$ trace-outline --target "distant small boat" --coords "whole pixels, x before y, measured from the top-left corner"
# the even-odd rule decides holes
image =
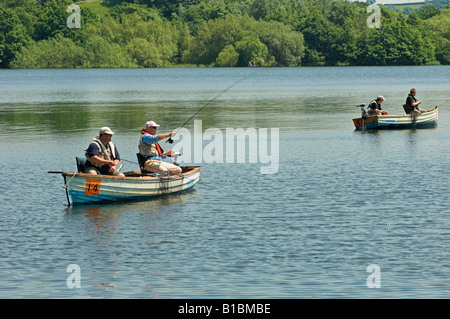
[[[69,205],[89,204],[119,201],[136,200],[144,200],[166,195],[178,194],[190,190],[199,182],[201,166],[187,166],[182,168],[182,173],[176,175],[162,176],[158,174],[144,173],[140,170],[124,172],[125,178],[107,175],[94,175],[77,172],[59,172],[51,171],[47,173],[58,173],[62,175],[64,179],[64,186]]]
[[[365,104],[361,104],[362,116],[359,118],[354,118],[353,120],[356,130],[387,129],[399,129],[422,128],[428,128],[435,127],[438,122],[438,107],[424,112],[418,115],[409,114],[399,115],[368,115],[364,109]]]

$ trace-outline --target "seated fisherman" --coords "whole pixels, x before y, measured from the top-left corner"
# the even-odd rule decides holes
[[[97,175],[97,174],[108,175],[112,175],[121,177],[125,177],[124,174],[116,170],[116,168],[120,161],[120,156],[118,151],[114,144],[111,141],[112,135],[114,134],[109,127],[102,127],[99,132],[99,136],[95,137],[86,151],[85,156],[86,156],[85,173]]]
[[[376,99],[371,102],[370,103],[368,106],[368,114],[371,115],[388,115],[389,113],[381,108],[381,103],[385,100],[383,96],[378,96]]]
[[[169,133],[161,134],[157,135],[156,133],[157,127],[161,126],[152,121],[148,121],[145,125],[145,128],[141,130],[141,135],[139,145],[139,151],[140,155],[144,157],[144,169],[150,172],[167,174],[169,172],[179,174],[182,172],[181,168],[175,165],[161,161],[167,156],[171,156],[175,153],[173,150],[166,152],[164,152],[158,142],[160,140],[171,137],[175,137],[176,131]]]

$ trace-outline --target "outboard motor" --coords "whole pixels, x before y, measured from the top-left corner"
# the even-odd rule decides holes
[[[359,107],[360,107],[361,111],[361,116],[364,120],[366,118],[368,114],[367,113],[365,109],[365,104],[360,104],[356,106]]]

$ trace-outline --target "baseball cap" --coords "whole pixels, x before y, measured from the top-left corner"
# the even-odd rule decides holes
[[[109,134],[111,135],[116,134],[108,127],[102,127],[99,132],[99,135],[105,134]]]
[[[155,127],[159,127],[160,125],[157,124],[153,121],[148,121],[147,123],[146,121],[145,128]]]

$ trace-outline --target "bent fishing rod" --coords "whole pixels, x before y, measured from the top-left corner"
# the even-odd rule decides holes
[[[200,108],[189,118],[179,127],[175,130],[176,133],[182,128],[190,121],[201,111],[209,105],[214,101],[218,99],[221,95],[225,93],[233,87],[244,80],[248,78],[253,74],[251,72],[250,74],[236,81],[229,86],[218,94],[212,99],[206,102],[206,104]],[[172,144],[173,142],[172,138],[171,137],[165,142]]]

